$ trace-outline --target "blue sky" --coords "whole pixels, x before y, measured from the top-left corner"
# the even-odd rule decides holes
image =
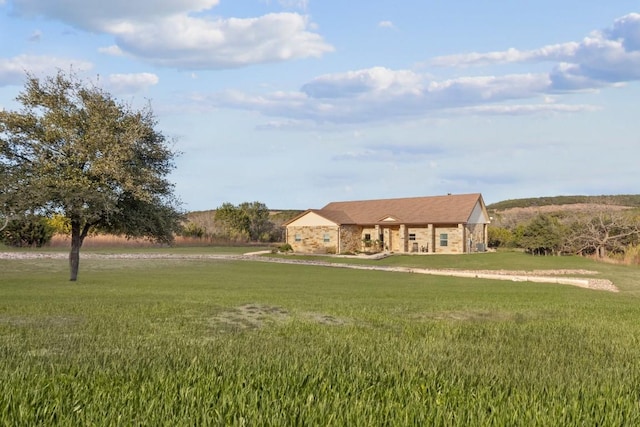
[[[17,109],[14,99],[24,86],[26,71],[40,77],[72,69],[89,81],[96,81],[120,100],[141,106],[149,101],[158,119],[158,128],[174,141],[175,149],[182,152],[171,178],[186,210],[214,209],[225,202],[259,201],[274,209],[319,208],[332,201],[480,192],[488,203],[514,198],[562,195],[638,194],[640,146],[640,83],[640,11],[635,1],[468,1],[202,0],[0,0],[0,108]]]

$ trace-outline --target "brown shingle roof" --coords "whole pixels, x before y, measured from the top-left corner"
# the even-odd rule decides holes
[[[314,212],[339,224],[372,224],[381,223],[384,218],[392,217],[401,223],[410,224],[466,223],[469,219],[477,202],[482,199],[479,193],[471,194],[389,199],[336,202],[330,203],[321,209]]]

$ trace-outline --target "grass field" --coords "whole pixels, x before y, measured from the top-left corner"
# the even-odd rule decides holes
[[[390,257],[378,263],[430,268],[530,269],[594,269],[621,288],[619,294],[561,285],[521,283],[252,262],[175,259],[83,259],[78,283],[69,282],[66,261],[48,259],[0,260],[0,425],[277,425],[368,426],[391,425],[640,425],[640,270],[570,257],[531,257],[515,252],[464,256]]]

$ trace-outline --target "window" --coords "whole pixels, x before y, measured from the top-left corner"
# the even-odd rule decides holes
[[[300,234],[295,234],[295,241],[298,242],[302,241],[302,238]]]
[[[448,234],[446,233],[441,233],[440,236],[440,245],[441,247],[445,247],[448,246]]]
[[[323,236],[323,240],[325,243],[330,242],[330,235],[327,233],[326,232]]]
[[[416,234],[414,233],[410,233],[409,236],[409,240],[411,241],[415,241],[416,239]]]
[[[371,241],[371,234],[367,233],[364,236],[364,240],[367,241]]]

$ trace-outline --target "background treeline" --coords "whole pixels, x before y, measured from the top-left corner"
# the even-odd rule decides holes
[[[217,245],[283,242],[285,238],[283,224],[303,211],[297,210],[271,210],[262,202],[245,202],[238,205],[226,203],[214,210],[189,212],[184,215],[182,226],[174,243],[180,245]],[[70,225],[67,219],[59,215],[48,217],[37,215],[28,216],[11,219],[0,225],[0,242],[8,246],[19,247],[40,247],[48,245],[54,236],[68,236],[70,232]],[[123,240],[115,240],[115,244],[123,244]]]
[[[265,243],[285,241],[283,224],[303,211],[297,210],[271,210],[264,203],[256,201],[237,204],[226,203],[214,210],[192,212],[187,214],[182,234],[183,237],[200,239],[203,243],[216,244],[234,244],[256,242]]]
[[[509,200],[486,206],[492,219],[489,229],[489,248],[511,248],[523,250],[534,255],[551,255],[576,254],[640,265],[640,195],[621,195],[617,196],[564,196]],[[185,214],[176,244],[207,245],[217,245],[283,242],[285,238],[283,224],[303,211],[297,210],[270,210],[264,203],[256,201],[237,204],[224,203],[215,210],[198,211]],[[39,247],[49,244],[53,235],[69,235],[69,223],[61,216],[45,217],[31,215],[8,221],[0,232],[0,241],[6,245],[20,247]]]
[[[518,248],[535,255],[551,255],[574,254],[594,257],[604,260],[614,260],[632,264],[640,264],[640,219],[639,196],[600,196],[596,197],[578,196],[513,200],[487,206],[492,219],[489,229],[489,246],[493,248]]]
[[[559,196],[532,198],[511,199],[495,203],[487,206],[490,211],[497,211],[514,208],[526,208],[547,206],[570,205],[582,204],[615,206],[634,207],[640,207],[640,195],[607,195],[593,196],[576,195],[572,196]]]

